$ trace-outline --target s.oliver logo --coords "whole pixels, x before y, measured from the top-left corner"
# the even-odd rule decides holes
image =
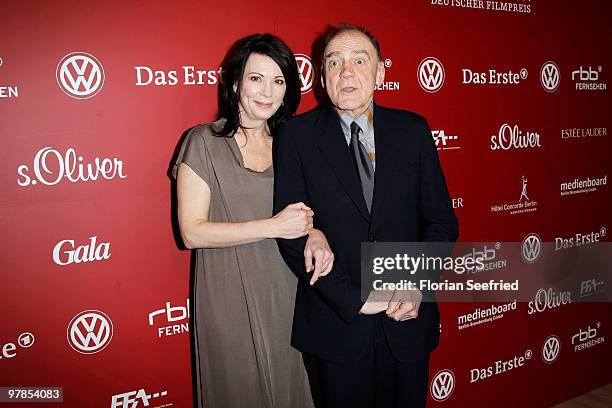
[[[32,165],[33,174],[31,174],[30,166],[24,164],[19,166],[17,170],[18,176],[17,182],[19,186],[24,187],[40,183],[47,186],[52,186],[66,180],[72,183],[94,181],[101,179],[111,180],[116,178],[125,179],[127,176],[124,172],[122,161],[116,158],[103,158],[95,157],[89,162],[85,161],[84,157],[76,153],[75,149],[69,148],[63,153],[51,147],[44,147],[37,152],[34,158]]]

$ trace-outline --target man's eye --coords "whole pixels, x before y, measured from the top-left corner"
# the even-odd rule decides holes
[[[361,59],[357,59],[356,62],[356,64],[362,65],[360,64],[365,64],[365,60],[360,58]]]
[[[338,66],[338,62],[334,60],[330,60],[332,61],[329,61],[328,66],[332,68],[336,67]]]

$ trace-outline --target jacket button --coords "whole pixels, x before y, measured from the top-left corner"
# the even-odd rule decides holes
[[[369,242],[376,242],[376,237],[373,235],[369,235]]]

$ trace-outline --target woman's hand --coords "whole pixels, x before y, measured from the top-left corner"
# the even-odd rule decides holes
[[[309,236],[304,249],[306,271],[310,273],[313,269],[313,256],[314,258],[314,272],[310,281],[310,285],[313,285],[320,277],[328,275],[332,271],[334,260],[334,255],[324,234],[320,231],[314,228],[309,232]]]
[[[274,225],[274,234],[273,238],[294,239],[307,235],[313,227],[313,218],[314,212],[302,202],[299,202],[288,205],[281,211],[272,218]]]

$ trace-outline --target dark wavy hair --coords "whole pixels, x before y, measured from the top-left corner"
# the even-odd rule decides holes
[[[250,35],[237,41],[230,49],[222,64],[222,72],[218,95],[219,117],[227,119],[222,129],[215,131],[216,136],[233,137],[237,130],[241,128],[239,111],[240,89],[246,63],[252,53],[264,55],[273,59],[279,67],[285,79],[286,91],[281,105],[271,118],[266,121],[273,136],[279,125],[293,116],[298,108],[301,98],[299,74],[294,54],[284,42],[274,35],[267,33]]]

